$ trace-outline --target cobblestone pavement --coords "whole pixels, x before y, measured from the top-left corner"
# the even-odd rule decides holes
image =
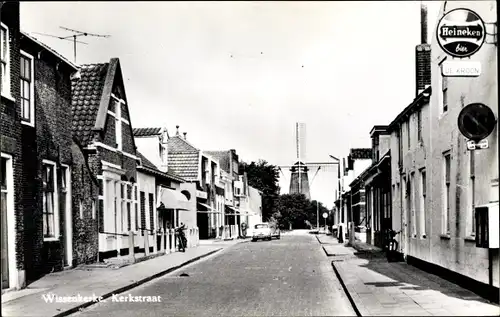
[[[223,248],[219,246],[199,246],[194,248],[187,249],[185,253],[179,252],[169,254],[118,269],[105,268],[85,269],[75,269],[49,274],[31,284],[26,289],[10,292],[2,295],[2,311],[1,316],[55,316],[78,308],[83,302],[46,302],[43,297],[52,294],[59,296],[77,296],[88,297],[94,295],[98,297],[113,293],[117,290],[135,285],[144,280],[188,262],[212,253]]]
[[[252,316],[356,316],[335,275],[331,264],[313,235],[303,234],[285,234],[279,240],[252,242],[238,244],[204,260],[171,274],[138,287],[123,294],[135,296],[161,296],[161,303],[132,303],[112,302],[100,303],[74,315],[82,317],[91,316]],[[190,276],[181,277],[182,272]]]
[[[354,252],[355,250],[335,242],[337,240],[323,235],[319,240],[323,245],[327,254],[329,252],[342,255],[329,257],[333,262],[357,308],[362,316],[500,316],[500,310],[498,305],[494,305],[470,291],[437,276],[426,272],[402,262],[388,262],[384,257]]]

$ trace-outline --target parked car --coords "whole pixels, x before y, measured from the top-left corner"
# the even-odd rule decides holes
[[[259,224],[255,224],[252,236],[252,241],[254,242],[260,239],[261,240],[270,240],[274,237],[278,239],[280,239],[280,230],[277,225],[270,223],[263,223]]]

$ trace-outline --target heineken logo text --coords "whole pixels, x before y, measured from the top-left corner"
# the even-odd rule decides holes
[[[473,38],[479,40],[483,35],[483,29],[480,25],[474,26],[449,26],[445,25],[441,27],[440,34],[443,39],[454,38]]]

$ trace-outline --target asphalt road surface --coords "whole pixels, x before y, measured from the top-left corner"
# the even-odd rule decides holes
[[[117,316],[121,317],[136,316],[144,317],[149,316],[356,316],[331,266],[331,262],[324,253],[315,237],[311,235],[298,232],[290,234],[282,235],[280,240],[249,242],[240,243],[212,256],[170,274],[137,287],[120,295],[125,297],[134,296],[161,296],[161,302],[113,302],[110,297],[107,302],[99,303],[73,315],[82,317],[87,316]],[[181,277],[182,272],[190,276]]]

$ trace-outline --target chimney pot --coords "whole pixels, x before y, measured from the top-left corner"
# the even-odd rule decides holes
[[[428,30],[427,11],[427,5],[422,2],[421,3],[421,44],[427,44],[428,34]]]
[[[184,132],[183,134],[184,136],[185,141],[187,138],[186,139],[187,132]]]
[[[179,135],[179,125],[177,125],[176,127],[177,131],[176,129],[176,135]]]

